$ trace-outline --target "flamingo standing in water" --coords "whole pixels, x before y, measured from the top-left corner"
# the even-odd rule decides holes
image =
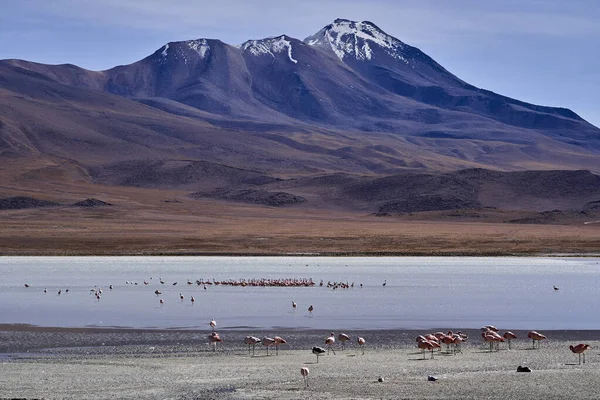
[[[339,333],[338,335],[338,339],[339,339],[342,345],[342,350],[346,349],[345,348],[345,342],[351,340],[350,336],[344,333]]]
[[[222,342],[222,340],[217,332],[212,332],[209,336],[208,334],[208,339],[209,341],[213,347],[213,351],[217,352],[216,351],[216,346],[218,342]]]
[[[587,344],[579,344],[575,346],[571,345],[569,347],[572,352],[578,354],[579,356],[579,365],[581,365],[582,353],[583,355],[583,363],[585,363],[585,351],[591,348],[591,346]]]
[[[364,349],[365,339],[362,337],[358,337],[357,342],[358,344],[362,350],[362,354],[364,355]]]
[[[250,354],[250,346],[252,346],[252,351],[254,357],[255,348],[255,345],[259,343],[261,343],[261,339],[251,336],[247,336],[244,341],[245,344],[248,344],[248,350]]]
[[[533,343],[533,348],[535,348],[535,342],[538,341],[538,349],[539,347],[539,341],[540,341],[547,338],[543,335],[536,331],[530,331],[527,336],[528,336],[528,338],[532,339]]]
[[[309,386],[308,380],[309,370],[307,367],[302,367],[300,371],[300,372],[304,379],[305,387],[308,388]]]
[[[217,324],[215,320],[213,319],[212,319],[209,324],[211,327],[214,333],[215,328]]]
[[[317,357],[317,362],[318,364],[319,355],[321,355],[325,353],[326,351],[325,349],[321,347],[316,346],[312,348],[312,353],[316,355]]]
[[[333,351],[333,352],[335,356],[335,352],[333,348],[333,347],[335,343],[335,334],[332,332],[330,336],[327,338],[326,338],[325,342],[327,349],[328,354],[329,354],[329,350]]]
[[[512,339],[516,339],[517,337],[515,334],[510,331],[508,331],[504,333],[503,336],[507,341],[508,343],[508,348],[511,349],[511,341]]]

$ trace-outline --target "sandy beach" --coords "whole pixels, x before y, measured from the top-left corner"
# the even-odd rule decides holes
[[[461,353],[434,352],[434,359],[427,353],[424,359],[414,340],[423,331],[366,331],[348,332],[355,340],[346,350],[336,347],[336,353],[317,357],[310,352],[313,345],[323,346],[327,331],[220,331],[223,341],[214,353],[206,340],[208,331],[163,331],[43,328],[14,325],[0,326],[0,398],[97,399],[120,398],[169,399],[408,399],[484,398],[520,399],[537,397],[550,399],[573,398],[597,398],[600,391],[600,362],[597,331],[544,331],[548,338],[534,351],[525,331],[514,331],[519,338],[513,342],[511,351],[502,343],[499,351],[490,352],[480,339],[478,330],[462,330],[470,336]],[[280,335],[288,341],[275,356],[275,349],[271,348],[267,357],[265,347],[257,346],[255,356],[250,355],[242,339],[250,334],[260,337]],[[569,350],[569,344],[588,343],[593,347],[586,352],[586,363],[578,365],[578,356]],[[309,388],[305,388],[300,371],[302,367],[309,367]],[[357,335],[367,340],[363,354],[356,344]],[[518,365],[529,366],[533,372],[516,372]],[[427,381],[428,374],[437,377],[435,382]]]

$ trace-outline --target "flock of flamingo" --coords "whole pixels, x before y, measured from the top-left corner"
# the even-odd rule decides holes
[[[449,331],[447,333],[437,332],[430,334],[420,335],[416,338],[417,346],[422,352],[424,360],[426,351],[432,353],[430,359],[434,359],[434,350],[442,351],[442,345],[446,345],[446,353],[452,354],[461,353],[461,344],[468,340],[468,336],[459,331],[455,332]],[[314,280],[310,279],[251,279],[225,280],[221,281],[200,279],[195,281],[188,280],[186,284],[201,286],[206,290],[208,285],[240,286],[287,287],[310,287],[315,286]],[[500,335],[499,330],[490,324],[481,328],[481,336],[484,342],[489,344],[489,352],[499,351],[500,343],[506,342],[509,350],[511,349],[511,341],[518,338],[513,332],[507,331]],[[279,346],[287,343],[285,339],[279,336],[258,338],[254,336],[246,336],[243,343],[248,345],[248,353],[254,356],[256,344],[261,344],[265,347],[267,357],[269,354],[269,347],[275,347],[276,356],[278,354]],[[312,352],[317,358],[317,364],[320,356],[331,351],[335,356],[336,335],[332,332],[324,341],[325,348],[318,346],[312,347]],[[212,330],[207,339],[216,353],[217,343],[224,342],[215,330],[217,323],[213,318],[209,323]],[[579,365],[585,362],[585,351],[592,347],[588,344],[581,343],[575,346],[569,345],[570,350],[579,356]],[[547,339],[546,336],[536,331],[529,331],[527,337],[532,340],[533,349],[538,348],[541,340]],[[328,282],[326,287],[333,289],[341,288],[346,289],[354,287],[354,281],[350,284],[342,282]],[[341,344],[341,350],[345,350],[346,342],[351,342],[351,336],[343,332],[338,334],[337,339]],[[307,389],[309,386],[308,377],[310,372],[308,367],[302,367],[300,371]],[[95,287],[89,290],[99,302],[103,292],[101,288]],[[364,356],[364,346],[366,342],[363,337],[357,337],[356,342]],[[311,304],[308,308],[308,313],[312,316],[315,307]],[[292,307],[295,312],[297,308],[297,303],[292,300]],[[127,284],[137,285],[139,283],[127,280]],[[153,292],[158,296],[163,293],[157,289]],[[180,302],[184,300],[183,294],[179,293]],[[166,282],[160,277],[159,281],[163,286]],[[190,301],[194,304],[195,298],[190,295]],[[164,305],[164,298],[160,298],[159,303]],[[61,295],[63,290],[59,289],[56,294]],[[149,281],[143,281],[143,285],[149,285]],[[173,282],[171,286],[176,286],[179,282]],[[324,286],[322,279],[318,286]],[[30,284],[24,284],[25,288],[29,288]],[[109,289],[113,290],[113,285],[109,285]],[[382,286],[386,286],[387,282],[385,280]],[[47,288],[44,288],[44,293],[48,292]],[[65,289],[65,293],[69,293],[69,289]],[[560,290],[554,286],[555,291]],[[360,288],[364,287],[360,283]]]

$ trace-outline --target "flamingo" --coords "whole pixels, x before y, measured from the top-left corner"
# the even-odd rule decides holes
[[[276,355],[278,355],[278,346],[281,344],[285,344],[287,343],[286,340],[278,336],[276,336],[273,338],[275,342],[274,342],[276,349]]]
[[[333,351],[333,352],[335,356],[335,352],[333,348],[333,347],[335,343],[335,335],[332,331],[331,334],[328,338],[325,339],[325,343],[327,347],[327,351],[329,355],[329,350]]]
[[[216,346],[218,342],[222,342],[222,340],[217,332],[212,332],[208,337],[209,342],[211,343],[213,347],[213,351],[217,352],[216,351]]]
[[[345,342],[351,340],[350,336],[344,333],[339,333],[338,336],[338,338],[342,344],[342,350],[346,349],[345,348]]]
[[[358,337],[357,342],[359,346],[360,346],[362,350],[362,354],[364,355],[364,349],[365,339],[362,337]]]
[[[531,331],[527,334],[528,338],[532,339],[533,343],[533,348],[535,348],[535,342],[538,341],[538,349],[539,347],[539,341],[547,338],[543,335],[536,331]]]
[[[436,342],[432,342],[427,340],[423,340],[418,342],[418,348],[422,349],[423,359],[425,359],[425,350],[431,351],[431,359],[435,358],[434,357],[433,351],[436,346],[433,344]]]
[[[255,348],[256,344],[261,343],[261,339],[252,336],[248,336],[244,339],[244,343],[247,344],[248,344],[248,350],[250,354],[250,346],[252,346],[252,352],[254,357]]]
[[[273,338],[265,337],[262,340],[262,344],[266,347],[267,353],[267,357],[268,355],[268,350],[271,345],[275,344],[275,339]]]
[[[307,367],[302,367],[300,371],[300,372],[304,379],[305,385],[306,388],[310,387],[309,386],[308,380],[309,370]]]
[[[294,301],[292,301],[292,306],[293,310],[296,310],[297,306],[297,303]]]
[[[317,357],[317,362],[318,364],[319,355],[321,355],[325,353],[326,351],[325,349],[321,347],[316,346],[312,348],[312,353],[316,355]]]
[[[313,311],[314,309],[313,305],[310,305],[308,309],[309,313],[309,315],[313,316],[311,315],[313,315]]]
[[[482,333],[482,336],[485,342],[489,342],[490,344],[490,352],[494,351],[493,350],[493,344],[495,343],[497,344],[504,341],[504,338],[497,333],[497,332],[490,330],[487,331]],[[499,349],[499,347],[496,348]]]
[[[585,363],[585,351],[591,348],[591,346],[587,344],[579,344],[575,346],[571,345],[569,347],[572,352],[578,354],[579,356],[579,365],[581,365],[582,353],[583,355],[583,363]]]
[[[511,349],[511,341],[512,339],[516,339],[517,337],[515,334],[510,331],[508,331],[504,333],[503,336],[507,341],[508,343],[508,348]]]
[[[212,319],[209,324],[211,327],[214,333],[215,328],[217,324],[215,320],[213,319]]]

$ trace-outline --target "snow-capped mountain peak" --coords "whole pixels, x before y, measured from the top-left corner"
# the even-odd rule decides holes
[[[241,47],[242,51],[246,51],[255,56],[270,55],[275,59],[275,53],[287,52],[288,57],[290,61],[295,64],[299,61],[292,55],[292,42],[286,35],[280,35],[282,36],[272,37],[260,40],[250,40],[243,43]]]
[[[332,24],[328,25],[315,34],[306,38],[304,42],[312,46],[329,46],[342,61],[346,57],[351,57],[360,60],[371,60],[374,55],[374,50],[377,48],[381,49],[393,58],[407,62],[407,60],[402,54],[405,44],[399,40],[387,34],[372,23],[368,21],[357,22],[344,19],[336,19]]]

